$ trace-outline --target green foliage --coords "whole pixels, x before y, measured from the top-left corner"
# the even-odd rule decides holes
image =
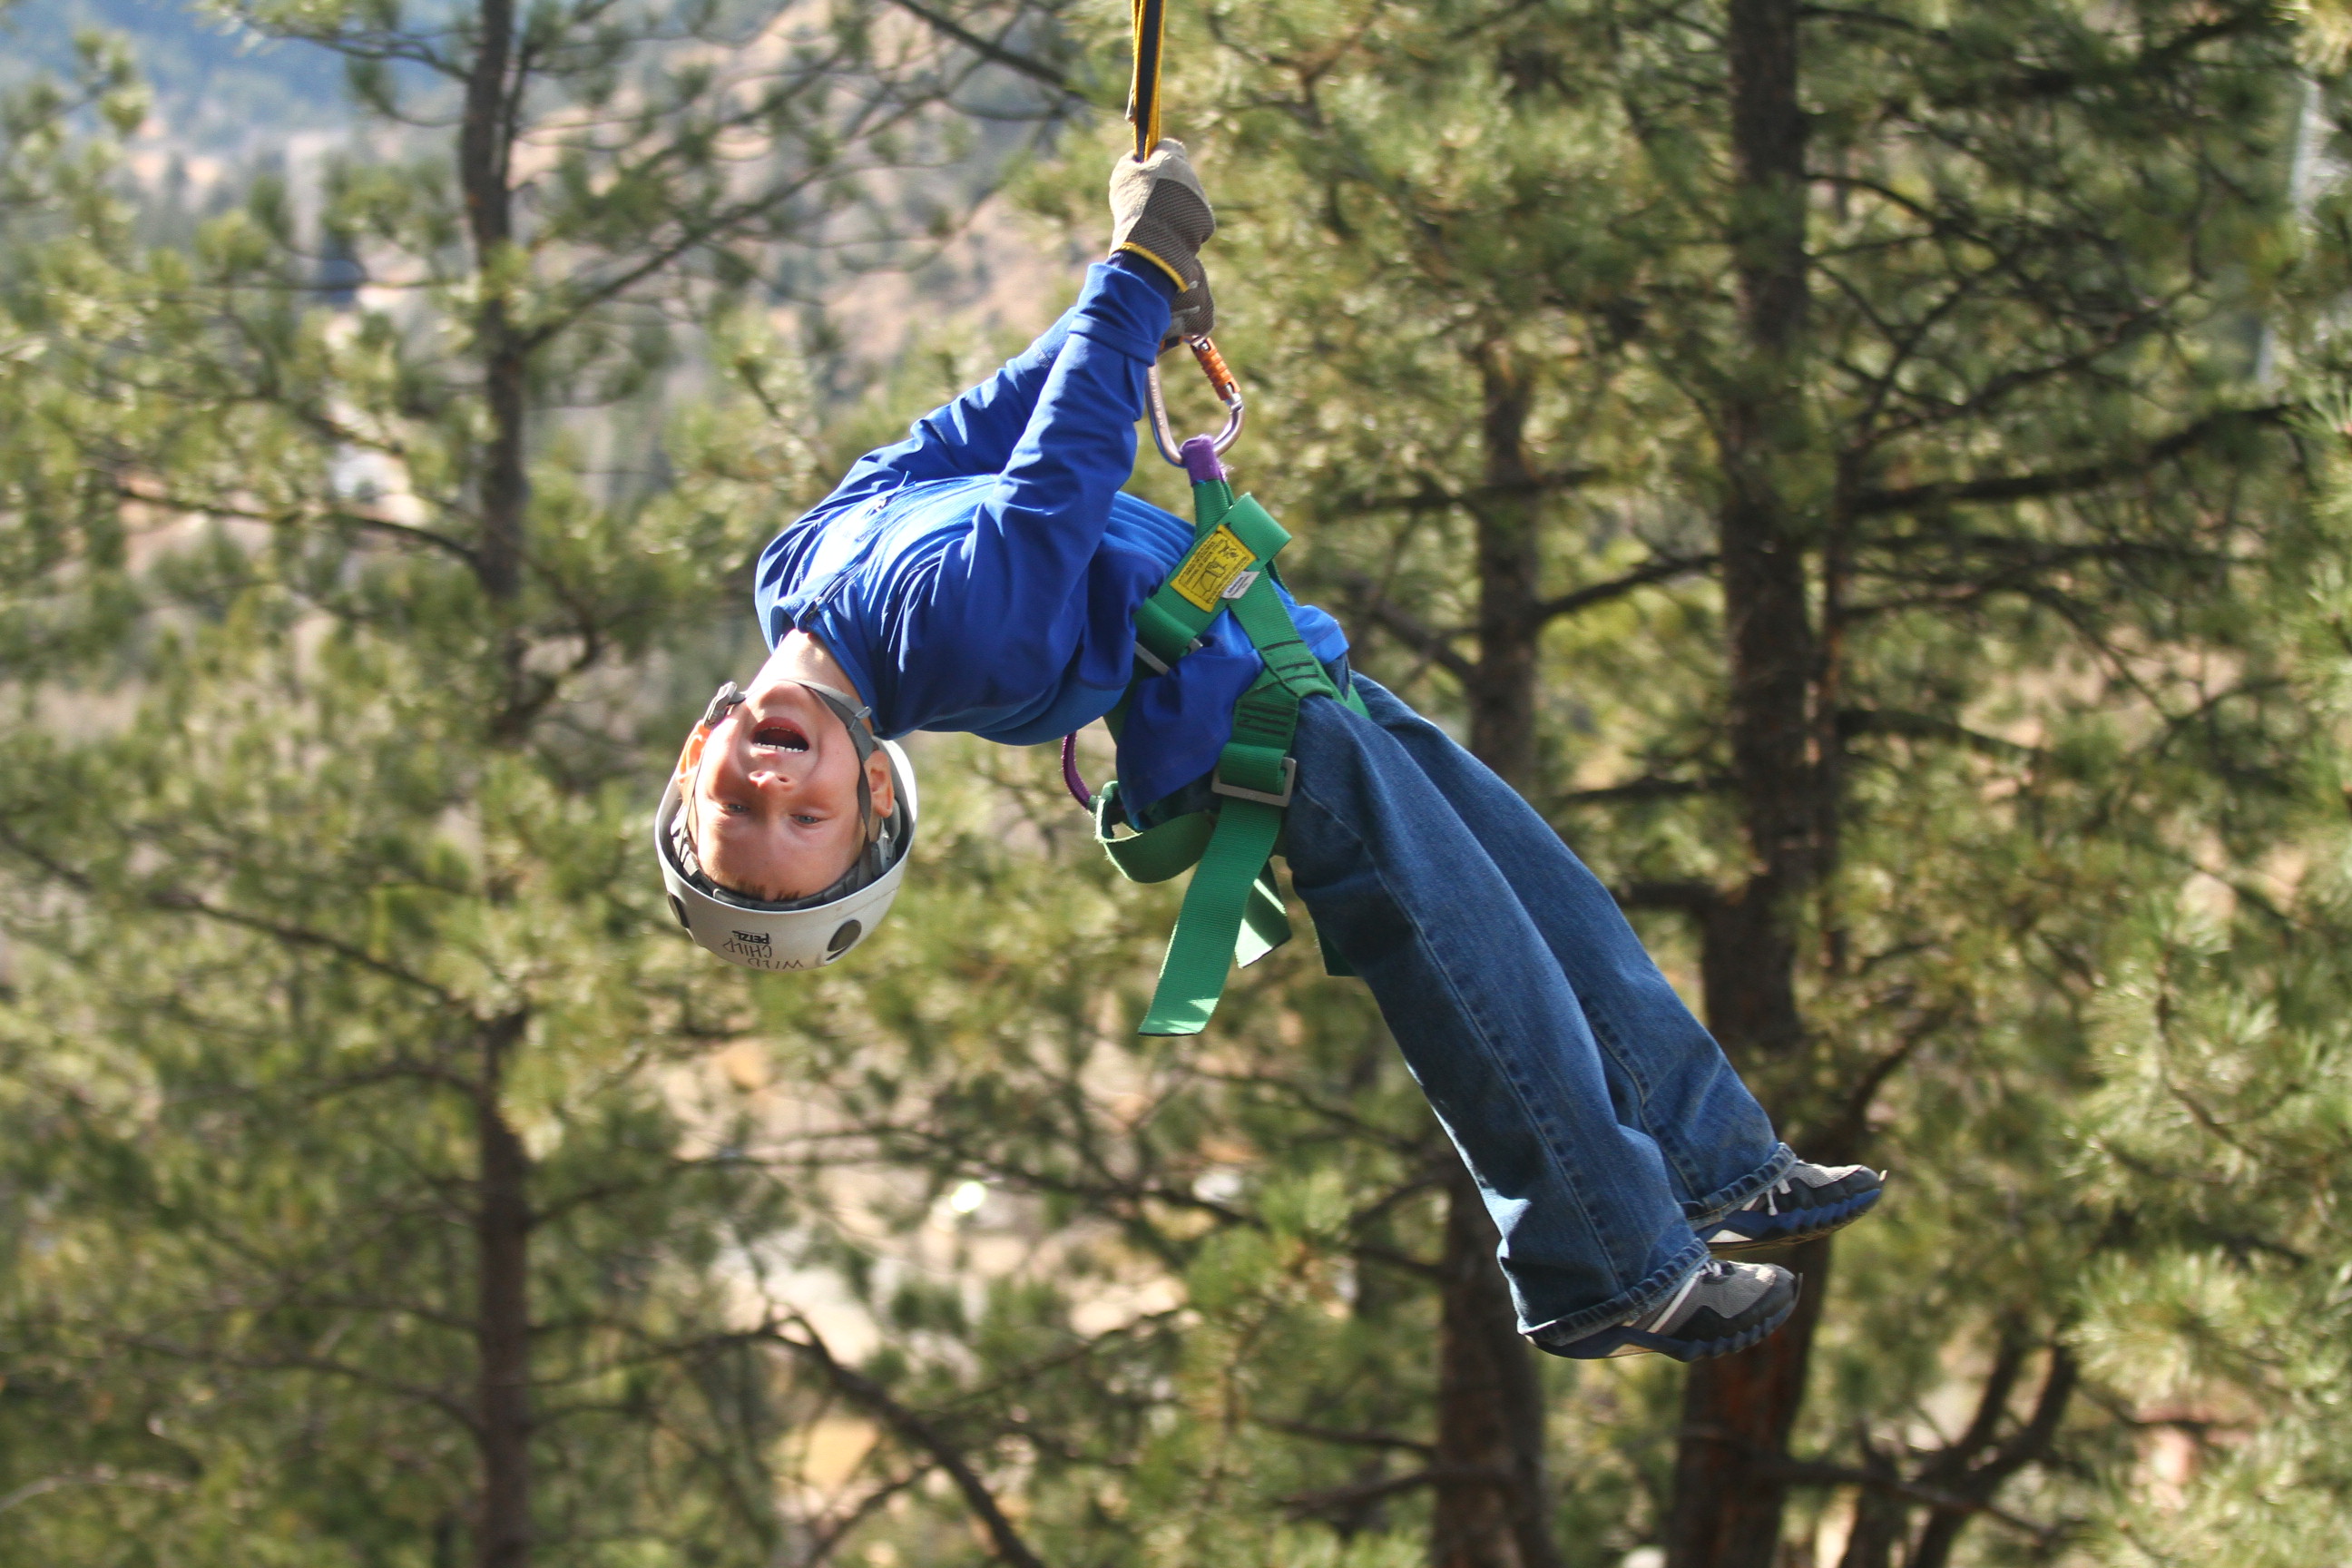
[[[461,113],[491,6],[443,31],[377,5],[249,7],[247,24],[337,50],[381,127],[317,182],[257,178],[181,243],[150,246],[88,110],[127,126],[139,102],[116,55],[0,116],[6,319],[0,326],[0,974],[1,1234],[0,1544],[24,1561],[440,1564],[487,1552],[495,1489],[499,1198],[524,1203],[530,1519],[545,1562],[973,1563],[982,1500],[1045,1563],[1381,1567],[1423,1559],[1433,1477],[1447,1147],[1360,987],[1326,979],[1304,941],[1243,974],[1205,1040],[1134,1037],[1175,893],[1118,883],[1041,755],[925,739],[925,838],[889,939],[815,976],[747,979],[679,941],[642,865],[645,805],[709,683],[751,655],[741,575],[752,552],[853,453],[984,369],[985,353],[942,331],[858,405],[829,401],[840,327],[782,314],[865,266],[919,261],[1007,152],[987,114],[1051,115],[1117,75],[1111,14],[954,13],[1034,69],[993,75],[902,8],[530,7],[503,231],[436,122]],[[1764,459],[1806,571],[1817,758],[1836,776],[1802,927],[1803,1049],[1746,1063],[1793,1133],[1895,1165],[1888,1211],[1843,1242],[1797,1438],[1791,1551],[1845,1539],[1844,1563],[2313,1560],[2341,1535],[2343,995],[2346,602],[2340,433],[2295,416],[2263,345],[2317,345],[2340,289],[2341,200],[2291,211],[2302,69],[2327,58],[2270,6],[2015,3],[1807,16],[1810,300]],[[1687,912],[1747,874],[1716,520],[1745,482],[1724,423],[1757,385],[1738,268],[1755,242],[1726,134],[1720,8],[1307,2],[1180,14],[1171,126],[1194,142],[1226,226],[1210,255],[1254,417],[1241,477],[1300,531],[1298,582],[1347,616],[1363,666],[1475,736],[1507,638],[1486,619],[1496,542],[1528,543],[1532,796],[1614,886],[1696,1000],[1706,936]],[[1673,1500],[1678,1369],[1547,1364],[1553,1534],[1575,1568],[1658,1541]],[[1028,203],[1090,240],[1107,126],[1026,175]],[[2342,377],[2315,347],[2315,403]]]
[[[362,75],[387,118],[446,116],[476,78],[500,85],[446,149],[386,126],[387,156],[354,145],[310,195],[266,174],[181,247],[145,248],[103,142],[70,133],[85,107],[123,126],[137,106],[118,55],[93,47],[86,82],[32,90],[10,110],[5,531],[10,742],[0,773],[8,989],[0,1007],[12,1139],[0,1539],[27,1561],[435,1563],[539,1550],[572,1563],[765,1562],[823,1516],[795,1490],[793,1434],[857,1384],[746,1302],[750,1254],[791,1246],[803,1204],[754,1158],[748,1094],[709,1066],[712,1043],[750,1016],[747,989],[678,941],[643,861],[643,797],[717,670],[741,650],[739,574],[788,508],[817,486],[804,379],[773,343],[762,282],[831,248],[900,259],[930,210],[882,189],[884,174],[954,159],[966,140],[941,103],[974,84],[975,62],[928,33],[793,12],[533,7],[499,75],[495,6],[446,29],[378,7],[247,9],[245,24],[409,70]],[[709,344],[740,380],[713,385],[680,354]]]
[[[1530,793],[1637,906],[1646,932],[1699,992],[1697,909],[1748,874],[1744,758],[1732,752],[1717,519],[1740,494],[1769,493],[1803,563],[1812,752],[1832,809],[1801,924],[1804,1049],[1742,1061],[1795,1142],[1895,1166],[1888,1212],[1843,1243],[1797,1450],[1830,1489],[1790,1520],[1798,1552],[1822,1521],[1855,1566],[2042,1549],[2149,1518],[2142,1369],[2093,1350],[2088,1279],[2145,1280],[2159,1254],[2084,1185],[2079,1119],[2109,1090],[2106,1008],[2135,952],[2171,950],[2158,913],[2200,889],[2254,889],[2309,822],[2312,771],[2335,732],[2305,695],[2297,595],[2340,548],[2298,484],[2310,453],[2257,350],[2341,288],[2331,251],[2306,247],[2286,208],[2301,89],[2289,36],[2267,8],[2036,5],[1810,14],[1801,25],[1809,296],[1789,362],[1752,358],[1754,226],[1728,140],[1720,8],[1317,5],[1213,9],[1217,47],[1175,53],[1196,147],[1227,223],[1213,258],[1232,356],[1281,450],[1244,448],[1244,478],[1301,531],[1303,585],[1344,605],[1364,666],[1479,734],[1507,658],[1516,573],[1538,666]],[[1570,1561],[1607,1561],[1661,1525],[1665,1399],[1610,1375],[1560,1397],[1559,1541]],[[1968,1489],[1977,1479],[2034,1527],[1927,1509],[1885,1482]],[[1752,413],[1762,374],[1790,379]]]
[[[2135,1392],[2141,1420],[2141,1506],[2123,1512],[2098,1546],[2103,1561],[2307,1562],[2340,1533],[2350,1494],[2336,1454],[2347,1351],[2341,1319],[2347,1256],[2336,1233],[2348,1122],[2343,1079],[2347,839],[2343,823],[2346,611],[2340,569],[2345,472],[2341,433],[2315,424],[2309,433],[2323,464],[2322,516],[2333,546],[2281,596],[2280,619],[2294,647],[2290,694],[2317,719],[2324,739],[2306,755],[2287,828],[2226,881],[2204,875],[2137,921],[2101,995],[2095,1023],[2101,1077],[2067,1129],[2088,1205],[2129,1249],[2103,1259],[2084,1282],[2082,1339],[2087,1361]],[[2331,351],[2314,382],[2328,398],[2341,379]]]

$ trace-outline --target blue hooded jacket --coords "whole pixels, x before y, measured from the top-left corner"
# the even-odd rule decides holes
[[[797,626],[821,640],[872,705],[878,730],[893,738],[915,730],[961,731],[1016,746],[1055,740],[1109,712],[1127,688],[1133,666],[1132,615],[1192,546],[1191,524],[1118,489],[1132,472],[1146,374],[1171,320],[1168,286],[1115,262],[1094,265],[1078,302],[1029,348],[987,381],[915,423],[907,440],[866,454],[821,504],[781,532],[761,555],[753,594],[769,646]],[[1125,720],[1118,760],[1126,799],[1151,803],[1210,772],[1230,735],[1233,706],[1262,666],[1231,616],[1169,674],[1143,681]],[[1326,663],[1346,652],[1345,636],[1327,613],[1290,601],[1301,635]]]

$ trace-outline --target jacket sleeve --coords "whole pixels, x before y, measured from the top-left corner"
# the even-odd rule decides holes
[[[1032,417],[1041,393],[1081,308],[1074,306],[1026,349],[986,380],[916,421],[904,440],[868,453],[853,466],[827,500],[828,507],[914,481],[971,477],[1002,471]]]
[[[942,556],[924,604],[908,609],[933,623],[918,640],[937,647],[989,647],[993,688],[1039,689],[1060,677],[1089,618],[1086,579],[1108,526],[1113,498],[1131,475],[1146,374],[1171,319],[1166,289],[1118,265],[1096,264],[1028,418],[965,535]],[[1117,648],[1123,672],[1127,648],[1123,640]]]

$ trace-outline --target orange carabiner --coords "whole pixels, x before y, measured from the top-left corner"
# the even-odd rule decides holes
[[[1235,443],[1243,430],[1246,412],[1237,381],[1209,336],[1198,335],[1184,340],[1228,415],[1223,429],[1211,439],[1213,453],[1221,456]],[[1164,459],[1173,466],[1185,467],[1181,452],[1182,444],[1174,437],[1166,409],[1157,363],[1147,372],[1147,400],[1156,444]]]

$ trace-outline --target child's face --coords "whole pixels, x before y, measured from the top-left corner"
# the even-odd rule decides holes
[[[856,750],[842,721],[808,689],[787,679],[762,680],[713,728],[703,742],[691,789],[689,830],[704,870],[720,886],[750,897],[774,901],[811,896],[829,887],[848,869],[864,846],[858,806]],[[894,806],[887,760],[878,750],[867,759],[866,771],[876,817],[888,816]]]

